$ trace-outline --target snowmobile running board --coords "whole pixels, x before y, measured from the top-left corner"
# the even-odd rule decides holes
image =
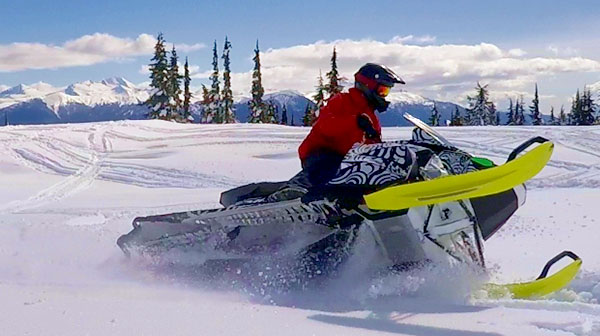
[[[364,196],[366,204],[371,210],[399,210],[413,207],[422,206],[479,197],[495,194],[508,190],[529,180],[542,170],[551,157],[554,145],[551,141],[547,141],[519,157],[509,161],[502,165],[482,170],[459,175],[445,176],[431,180],[400,185],[387,188]]]
[[[528,282],[509,284],[487,284],[483,287],[487,292],[489,298],[495,299],[504,297],[509,294],[516,299],[529,299],[542,297],[555,292],[565,287],[574,279],[582,264],[582,260],[577,255],[570,251],[564,251],[547,262],[540,276],[535,280]],[[547,275],[548,271],[553,265],[565,257],[573,258],[573,262],[563,268],[548,278]]]

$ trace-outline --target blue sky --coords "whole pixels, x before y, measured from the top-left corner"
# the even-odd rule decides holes
[[[553,105],[563,101],[579,87],[600,81],[600,67],[596,68],[600,47],[597,24],[600,12],[595,1],[409,1],[228,1],[180,1],[174,5],[164,1],[3,1],[0,11],[4,34],[0,34],[0,85],[27,84],[42,81],[59,86],[85,80],[98,80],[113,76],[122,76],[136,83],[147,81],[147,75],[140,69],[151,58],[143,46],[112,54],[112,43],[84,61],[80,52],[90,53],[83,48],[94,48],[80,41],[83,36],[110,37],[134,42],[143,34],[154,35],[163,31],[167,42],[189,46],[178,55],[188,56],[196,71],[196,84],[203,82],[203,73],[210,69],[212,40],[217,39],[220,47],[226,34],[233,44],[232,69],[242,84],[252,66],[251,57],[256,39],[260,39],[261,50],[267,53],[262,61],[265,67],[273,66],[271,75],[280,77],[286,67],[303,67],[297,88],[290,74],[288,80],[270,79],[272,88],[288,88],[308,92],[320,68],[327,72],[327,55],[333,45],[340,45],[340,66],[347,77],[351,76],[354,68],[363,60],[389,61],[399,74],[406,73],[410,81],[404,89],[436,98],[458,101],[464,100],[465,92],[479,80],[489,83],[499,100],[517,94],[527,95],[535,82],[539,82],[540,90]],[[430,53],[448,53],[448,61],[454,57],[460,60],[462,51],[468,52],[479,72],[469,73],[468,63],[450,64],[444,69],[433,68],[421,71],[419,67],[426,68],[418,60],[411,62],[397,62],[391,58],[416,53],[425,60]],[[401,53],[385,49],[389,54],[368,54],[381,46],[371,44],[364,57],[347,56],[366,49],[352,47],[361,41],[400,44]],[[478,57],[472,48],[485,49],[483,58],[497,57],[498,61],[489,64],[505,63],[506,67],[490,75],[484,69],[490,65],[477,63]],[[540,72],[510,77],[514,64],[524,67],[537,67],[539,57],[547,60],[539,66]],[[70,41],[78,41],[76,55],[60,50],[60,56],[53,54],[53,49],[70,49],[64,45]],[[285,56],[294,60],[316,57],[311,61],[285,61]],[[432,56],[432,61],[443,63],[446,58]],[[317,49],[296,50],[298,46],[312,46]],[[558,59],[563,65],[548,67]],[[97,56],[107,50],[110,55]],[[244,91],[244,85],[240,84],[239,92]],[[40,61],[45,52],[49,56]],[[46,48],[35,48],[40,43]],[[60,58],[55,64],[51,59]],[[69,57],[78,60],[71,63]]]

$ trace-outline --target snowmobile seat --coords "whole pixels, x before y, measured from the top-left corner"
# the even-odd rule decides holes
[[[289,181],[283,181],[281,182],[267,182],[253,183],[231,189],[221,193],[220,202],[223,206],[227,207],[241,201],[253,198],[266,197],[271,194],[279,190],[285,186]]]

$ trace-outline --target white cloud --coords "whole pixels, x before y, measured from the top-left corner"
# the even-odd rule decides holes
[[[186,44],[175,44],[175,49],[176,47],[177,52],[190,52],[205,48],[206,47],[204,44],[200,43],[198,44],[194,44],[190,45]]]
[[[579,50],[575,48],[571,47],[561,47],[554,45],[548,45],[546,49],[546,50],[550,52],[556,56],[566,56],[566,57],[579,55]]]
[[[521,49],[517,48],[513,49],[508,50],[508,56],[517,57],[521,57],[526,55],[527,53],[527,52]]]
[[[435,43],[437,37],[428,35],[420,36],[408,35],[406,36],[395,36],[388,42],[391,44],[419,44],[417,45],[430,44]]]
[[[534,83],[543,75],[552,75],[575,72],[600,72],[600,61],[578,57],[527,57],[526,52],[520,49],[504,50],[493,44],[485,43],[470,45],[449,44],[441,45],[415,45],[367,40],[339,40],[330,42],[320,41],[312,44],[300,45],[278,49],[271,49],[261,53],[263,84],[267,92],[274,90],[294,89],[307,94],[314,91],[320,69],[324,75],[330,68],[330,56],[335,45],[338,55],[338,66],[341,75],[352,81],[354,72],[364,63],[371,62],[384,64],[391,68],[407,82],[405,89],[430,97],[459,102],[464,102],[465,93],[472,92],[477,81],[490,84],[490,91],[496,97],[510,97],[532,92]],[[248,94],[251,83],[251,71],[232,75],[233,89]],[[211,72],[207,72],[196,78],[207,78]]]
[[[108,34],[97,33],[90,35],[85,35],[79,38],[68,41],[59,46],[37,43],[14,43],[7,45],[0,45],[0,72],[8,72],[32,69],[52,69],[76,66],[84,66],[111,61],[116,61],[142,55],[148,55],[152,54],[156,40],[152,35],[142,34],[134,39],[116,37]],[[205,47],[201,44],[188,45],[183,44],[176,44],[176,48],[179,47],[181,51],[190,51]]]

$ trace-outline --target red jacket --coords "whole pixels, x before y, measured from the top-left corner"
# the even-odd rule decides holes
[[[326,106],[320,109],[319,115],[310,132],[300,146],[298,150],[301,161],[304,161],[308,156],[321,150],[333,151],[343,156],[350,150],[355,143],[368,144],[379,142],[381,141],[377,139],[367,139],[364,132],[358,125],[357,119],[359,115],[364,114],[368,116],[375,130],[381,139],[381,125],[372,107],[370,107],[363,93],[355,88],[351,88],[348,93],[341,93],[336,95],[329,100]]]

